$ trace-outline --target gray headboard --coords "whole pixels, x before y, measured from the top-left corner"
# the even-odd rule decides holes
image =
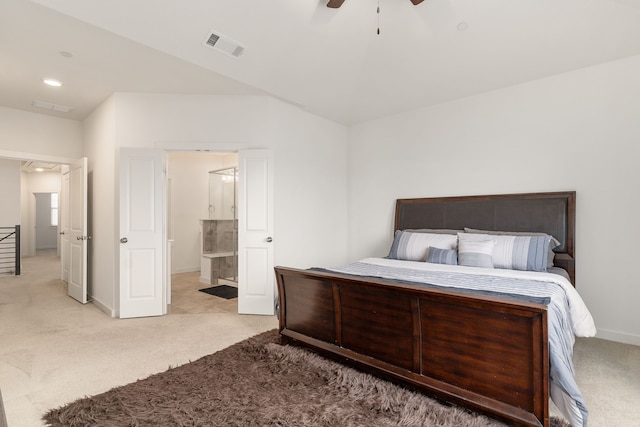
[[[498,231],[525,231],[542,232],[552,235],[562,243],[555,250],[556,256],[553,264],[566,270],[575,285],[575,261],[574,256],[575,234],[575,209],[576,195],[575,191],[564,192],[535,193],[471,196],[430,198],[398,199],[396,203],[395,230],[428,228],[437,229],[458,229],[471,228]]]

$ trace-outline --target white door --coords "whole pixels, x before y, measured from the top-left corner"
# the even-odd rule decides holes
[[[166,314],[166,302],[163,284],[163,247],[162,243],[163,229],[163,151],[150,149],[121,148],[119,168],[120,176],[119,196],[120,210],[119,259],[120,303],[119,314],[121,318],[153,316]]]
[[[61,178],[61,188],[59,200],[60,212],[60,245],[61,267],[61,280],[68,285],[69,279],[69,275],[70,261],[69,257],[70,239],[70,222],[69,220],[70,216],[69,211],[70,207],[69,202],[70,180],[70,167],[67,165],[62,165],[61,168],[62,173]]]
[[[87,229],[87,159],[83,158],[71,164],[65,178],[63,175],[63,183],[61,191],[67,194],[62,195],[63,203],[63,212],[67,212],[63,218],[64,223],[63,228],[64,235],[62,241],[63,281],[66,274],[69,295],[83,304],[87,302],[87,246],[88,242]]]
[[[274,225],[273,210],[273,155],[271,150],[248,150],[239,152],[238,213],[238,312],[242,314],[255,314],[274,315],[275,285],[273,245],[273,229]]]

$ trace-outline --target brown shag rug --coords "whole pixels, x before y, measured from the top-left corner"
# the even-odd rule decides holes
[[[63,407],[50,411],[42,417],[49,426],[89,426],[114,427],[137,426],[274,426],[283,427],[322,426],[398,426],[479,427],[502,426],[502,424],[483,416],[452,406],[442,404],[420,393],[414,392],[324,358],[302,348],[277,345],[278,333],[273,330],[248,339],[209,356],[92,397],[83,398]],[[552,418],[552,427],[569,427],[564,421]]]

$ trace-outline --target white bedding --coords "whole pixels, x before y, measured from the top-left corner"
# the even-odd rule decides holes
[[[384,258],[366,258],[358,262],[362,263],[400,268],[409,270],[436,271],[448,273],[456,273],[463,272],[467,274],[492,276],[549,282],[561,286],[566,293],[569,305],[569,313],[574,335],[580,337],[593,337],[596,333],[595,323],[586,305],[572,284],[565,278],[558,274],[540,272],[500,269],[492,269],[455,265],[437,264],[422,262],[407,261]],[[435,285],[454,287],[464,287],[464,285],[457,285],[433,283]]]

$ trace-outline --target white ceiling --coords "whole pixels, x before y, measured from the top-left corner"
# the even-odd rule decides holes
[[[81,120],[115,91],[220,94],[270,94],[340,123],[350,124],[496,89],[640,53],[640,0],[427,0],[415,7],[409,0],[346,0],[341,9],[326,9],[326,0],[34,0],[1,0],[0,5],[0,105],[24,110]],[[239,60],[202,45],[211,29],[247,47]],[[33,99],[73,107],[71,114],[32,107]],[[41,83],[42,77],[52,77],[64,82],[61,88],[48,88]],[[379,34],[376,8],[380,3]],[[72,58],[63,57],[60,52],[72,52]]]

